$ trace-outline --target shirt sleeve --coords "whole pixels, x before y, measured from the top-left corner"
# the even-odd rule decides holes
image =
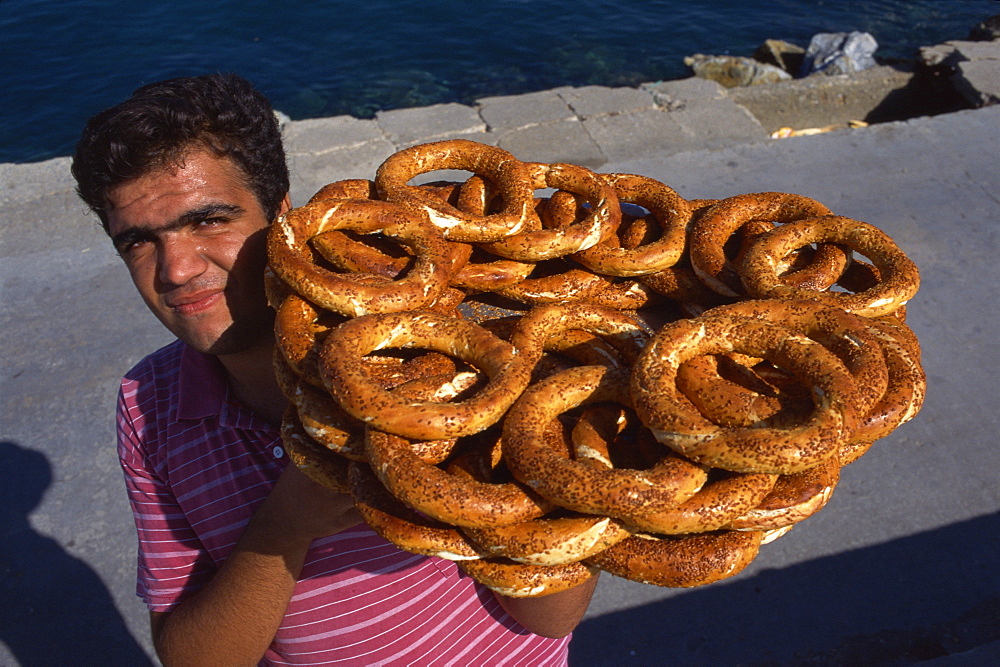
[[[152,611],[168,611],[185,597],[204,586],[215,571],[214,564],[184,515],[168,485],[157,473],[154,458],[159,443],[155,421],[145,415],[136,401],[137,383],[126,380],[122,383],[117,406],[117,435],[119,460],[124,473],[126,489],[136,525],[138,541],[137,593]]]

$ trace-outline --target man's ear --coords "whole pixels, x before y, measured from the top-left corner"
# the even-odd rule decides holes
[[[276,218],[282,215],[291,209],[291,204],[290,195],[287,191],[279,206],[277,213]]]

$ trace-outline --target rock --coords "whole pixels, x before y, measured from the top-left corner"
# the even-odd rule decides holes
[[[800,72],[801,77],[820,72],[828,75],[847,74],[868,69],[876,65],[873,55],[878,45],[872,34],[855,31],[836,33],[820,33],[813,36],[806,51]]]
[[[773,39],[767,39],[757,50],[754,54],[754,59],[763,63],[776,66],[794,76],[800,71],[806,50],[795,44],[781,40]]]
[[[971,30],[969,35],[968,40],[973,41],[990,41],[1000,38],[1000,15],[996,15],[988,18],[983,21]]]
[[[927,67],[934,68],[945,66],[951,67],[958,59],[956,50],[953,44],[947,43],[937,45],[920,47],[918,51],[918,61]]]
[[[684,63],[691,68],[696,76],[718,82],[722,86],[730,88],[768,83],[791,79],[791,75],[775,66],[759,62],[751,58],[731,56],[715,56],[698,54],[684,58]]]
[[[934,74],[947,79],[958,93],[973,107],[985,106],[1000,103],[1000,40],[980,41],[959,41],[955,40],[929,47],[922,47],[919,51],[920,62]]]

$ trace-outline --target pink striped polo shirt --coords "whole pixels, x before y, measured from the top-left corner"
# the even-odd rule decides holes
[[[139,542],[137,593],[153,611],[166,611],[205,584],[232,550],[258,503],[266,496],[287,462],[277,430],[231,398],[219,361],[176,341],[142,360],[122,381],[117,414],[119,454],[136,523]],[[529,633],[502,609],[493,594],[460,572],[453,562],[404,552],[362,525],[313,542],[283,622],[261,664],[448,665],[565,665],[570,638],[552,640]]]

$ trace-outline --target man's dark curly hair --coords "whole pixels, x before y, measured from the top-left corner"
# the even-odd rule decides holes
[[[243,78],[234,74],[213,74],[164,81],[140,87],[126,100],[97,114],[89,120],[76,147],[72,167],[79,195],[98,216],[107,232],[107,214],[111,207],[109,191],[126,182],[180,162],[189,150],[205,147],[221,157],[228,157],[242,171],[247,187],[253,191],[266,216],[273,220],[289,187],[289,176],[278,122],[268,99]]]

